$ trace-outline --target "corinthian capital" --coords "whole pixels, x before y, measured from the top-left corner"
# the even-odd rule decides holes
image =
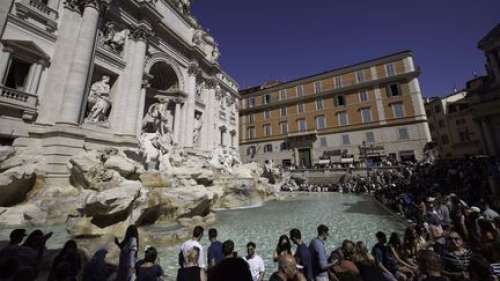
[[[103,8],[103,4],[108,3],[104,0],[64,0],[64,7],[71,10],[80,12],[82,10],[86,7],[91,7],[100,10]]]
[[[196,62],[191,62],[188,67],[188,74],[192,75],[193,76],[197,76],[200,72],[201,74],[201,70],[198,63]]]
[[[152,36],[152,32],[144,26],[139,26],[131,31],[130,34],[130,38],[136,41],[145,41],[150,37]]]

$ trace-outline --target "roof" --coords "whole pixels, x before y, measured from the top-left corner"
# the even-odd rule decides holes
[[[286,84],[308,79],[316,76],[320,76],[328,73],[335,72],[342,70],[376,62],[382,60],[387,59],[394,56],[406,54],[412,55],[412,50],[404,50],[397,52],[393,53],[383,56],[367,60],[353,64],[345,66],[335,68],[318,73],[291,80],[284,82],[273,84],[274,85],[262,88],[267,82],[260,85],[254,86],[244,89],[240,90],[240,94],[246,94],[258,91],[264,89],[277,87]],[[272,82],[277,82],[276,80]]]
[[[481,50],[482,49],[487,45],[492,42],[497,41],[495,40],[500,40],[500,23],[499,23],[491,30],[479,41],[478,46]]]

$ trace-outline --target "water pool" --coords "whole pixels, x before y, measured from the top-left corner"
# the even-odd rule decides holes
[[[350,239],[354,241],[363,241],[369,246],[373,245],[375,232],[381,230],[387,233],[394,231],[402,232],[405,226],[403,222],[387,211],[369,196],[337,193],[303,193],[286,200],[268,202],[262,206],[254,208],[217,211],[217,223],[213,226],[218,229],[220,242],[230,238],[236,243],[236,251],[241,255],[246,255],[246,243],[253,240],[257,245],[257,253],[263,257],[266,263],[266,269],[267,275],[276,269],[272,261],[272,254],[280,234],[288,234],[290,229],[297,228],[301,230],[303,237],[307,244],[316,234],[316,226],[323,223],[330,228],[330,236],[327,242],[328,252],[339,246],[344,239]],[[160,263],[167,274],[167,280],[176,280],[178,246],[159,247]],[[44,231],[54,231],[54,235],[49,241],[48,248],[60,248],[65,240],[69,238],[63,226],[56,227],[42,227]],[[3,229],[0,233],[0,240],[5,240],[11,230]],[[209,243],[206,232],[202,241],[205,251]],[[157,232],[162,226],[154,227]]]

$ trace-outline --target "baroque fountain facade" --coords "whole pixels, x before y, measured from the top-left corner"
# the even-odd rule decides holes
[[[238,152],[238,86],[217,64],[220,54],[216,40],[191,16],[190,0],[73,0],[40,2],[23,0],[16,3],[10,15],[1,43],[0,71],[3,76],[0,99],[0,133],[2,144],[0,154],[0,224],[17,225],[65,224],[73,237],[101,237],[111,233],[121,233],[127,224],[149,225],[160,222],[186,228],[194,224],[208,224],[216,220],[212,211],[215,207],[228,208],[256,204],[273,196],[274,187],[261,177],[264,169],[254,164],[240,164]],[[185,234],[172,233],[174,239]]]

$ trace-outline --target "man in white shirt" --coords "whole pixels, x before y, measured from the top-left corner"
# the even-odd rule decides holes
[[[202,239],[204,230],[202,226],[196,226],[193,231],[193,237],[189,240],[183,243],[180,248],[181,254],[179,258],[179,265],[183,268],[186,264],[187,258],[186,258],[188,253],[195,247],[199,249],[199,251],[198,266],[201,268],[206,269],[205,257],[202,245],[198,242]]]
[[[263,259],[258,255],[257,255],[255,251],[256,249],[256,244],[253,242],[249,242],[247,245],[247,256],[244,257],[245,261],[249,264],[250,271],[253,279],[253,281],[263,281],[265,271],[265,267]]]

